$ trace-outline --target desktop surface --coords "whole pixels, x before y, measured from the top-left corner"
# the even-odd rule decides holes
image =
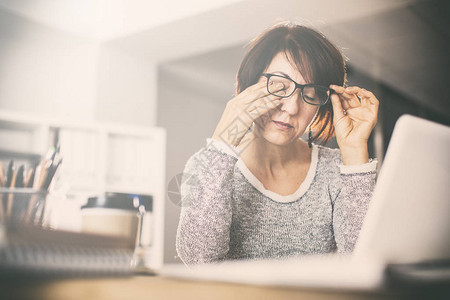
[[[433,288],[421,289],[406,289],[394,291],[381,290],[373,291],[328,290],[301,288],[289,288],[269,287],[245,284],[175,279],[157,275],[155,276],[148,276],[77,278],[65,278],[59,279],[53,278],[34,278],[0,281],[0,299],[44,299],[48,300],[75,299],[106,299],[111,300],[120,299],[223,299],[339,299],[445,299],[441,297],[449,296],[448,292]]]

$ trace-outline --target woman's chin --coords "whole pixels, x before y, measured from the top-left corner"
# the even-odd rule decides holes
[[[269,142],[273,144],[279,145],[281,146],[290,144],[295,140],[295,136],[289,135],[281,134],[277,132],[271,132],[265,132],[265,134],[263,134],[264,139]]]

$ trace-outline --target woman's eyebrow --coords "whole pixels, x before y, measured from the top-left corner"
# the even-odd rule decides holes
[[[293,80],[289,75],[283,72],[279,71],[271,72],[274,74],[278,73],[284,76],[285,77],[290,79]]]

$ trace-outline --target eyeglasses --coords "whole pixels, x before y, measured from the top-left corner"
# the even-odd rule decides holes
[[[281,75],[268,73],[261,74],[267,78],[267,90],[269,93],[278,97],[286,98],[291,96],[296,90],[298,87],[301,91],[301,95],[303,100],[307,103],[316,106],[321,106],[325,105],[328,101],[332,92],[335,90],[320,85],[312,84],[307,84],[303,85],[298,83],[287,77]],[[283,89],[276,88],[277,83],[283,83]]]

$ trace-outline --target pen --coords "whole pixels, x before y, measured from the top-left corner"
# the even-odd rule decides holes
[[[11,160],[8,165],[6,176],[6,180],[5,185],[6,188],[10,188],[11,187],[11,183],[13,175],[14,168],[14,164],[13,160]]]
[[[14,192],[9,195],[8,204],[8,215],[16,215],[18,209],[23,205],[22,201],[23,196]],[[24,186],[24,175],[25,169],[24,165],[21,165],[17,171],[15,177],[15,179],[13,178],[14,183],[10,184],[12,188],[23,188]],[[17,193],[20,190],[16,190]]]
[[[48,173],[45,181],[43,187],[43,189],[48,190],[49,187],[56,172],[58,168],[62,161],[62,158],[59,156],[55,158],[55,159],[52,163],[52,164],[48,170]]]
[[[39,190],[43,189],[48,177],[50,169],[52,165],[52,161],[51,160],[47,160],[45,163],[44,168],[41,169],[41,173],[40,175],[38,188]]]
[[[51,147],[47,152],[45,158],[46,161],[53,161],[54,158],[56,154],[56,149],[55,147]]]
[[[19,188],[23,188],[24,186],[24,165],[21,165],[18,170],[17,172],[17,176],[15,181],[15,185],[13,187]]]
[[[35,166],[34,177],[32,181],[30,178],[29,187],[30,185],[33,189],[38,190],[40,189],[40,185],[42,174],[41,174],[44,167],[45,167],[45,164],[46,158],[39,163]],[[37,196],[33,194],[29,201],[27,211],[25,217],[25,222],[29,222],[31,218],[31,215],[33,211],[33,209],[37,200]]]
[[[53,147],[48,150],[48,151],[45,157],[41,162],[41,163],[36,166],[34,174],[33,182],[27,183],[30,185],[32,184],[33,189],[39,190],[43,189],[45,183],[48,176],[48,171],[52,164],[52,158],[54,158],[56,154],[55,148]],[[37,195],[32,195],[29,201],[27,211],[25,217],[27,222],[31,221],[32,213],[36,203],[38,199]]]
[[[58,152],[58,156],[54,156],[54,159],[51,165],[48,169],[47,175],[45,179],[45,181],[41,189],[41,190],[46,191],[48,191],[53,179],[56,172],[62,161],[62,157],[61,157]],[[41,218],[40,222],[42,222],[42,217],[43,219],[46,209],[46,201],[44,201],[42,211]]]

